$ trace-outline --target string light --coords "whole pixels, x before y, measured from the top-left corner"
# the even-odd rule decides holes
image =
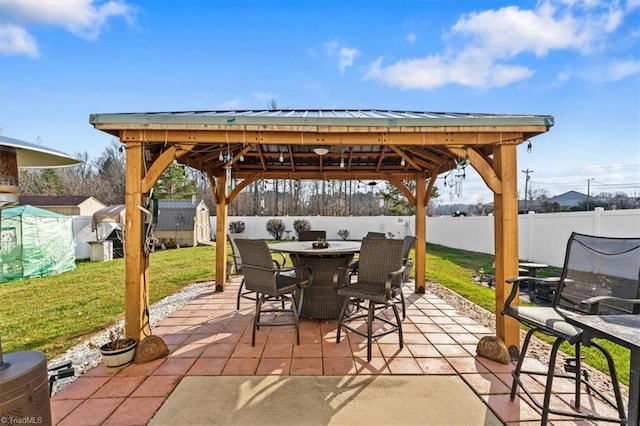
[[[282,151],[280,151],[279,162],[282,163],[284,162],[284,157]]]
[[[532,143],[529,139],[528,141],[527,148],[527,152],[530,153],[532,152]]]

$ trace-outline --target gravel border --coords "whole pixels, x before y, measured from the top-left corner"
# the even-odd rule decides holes
[[[53,395],[61,390],[74,381],[81,375],[87,371],[97,366],[101,363],[101,356],[99,347],[107,342],[111,333],[120,333],[124,326],[124,320],[121,320],[104,331],[91,337],[91,338],[80,344],[67,350],[64,355],[52,360],[48,364],[49,366],[66,361],[71,361],[76,374],[72,377],[61,379],[56,381],[53,387]],[[211,282],[204,282],[190,285],[185,287],[179,291],[164,298],[150,307],[149,311],[151,328],[159,322],[178,309],[211,287],[215,283]]]

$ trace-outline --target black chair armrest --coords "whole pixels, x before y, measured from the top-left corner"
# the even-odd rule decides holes
[[[554,277],[542,278],[527,276],[519,276],[513,278],[507,279],[506,282],[513,285],[510,293],[505,302],[504,308],[501,313],[504,315],[511,307],[511,304],[516,297],[518,296],[519,292],[519,286],[520,282],[525,281],[534,280],[538,282],[543,282],[552,284],[560,282],[560,277]]]
[[[278,265],[278,268],[282,268],[286,264],[287,260],[285,256],[284,252],[274,251],[272,253],[280,255],[281,259],[280,261],[274,259],[274,263]]]
[[[388,274],[385,280],[385,288],[386,298],[390,300],[393,296],[391,290],[392,292],[392,288],[393,280],[396,276],[400,276],[400,280],[401,280],[403,275],[406,268],[405,264],[401,268]]]
[[[596,296],[583,300],[580,303],[581,305],[589,307],[589,314],[599,314],[600,306],[601,301],[617,301],[627,303],[633,306],[640,305],[640,299],[630,299],[622,298],[611,296]]]
[[[333,288],[337,289],[344,286],[344,285],[349,283],[350,277],[350,272],[353,268],[352,269],[351,265],[344,267],[339,267],[337,271],[333,274]]]
[[[519,283],[522,281],[535,280],[538,278],[527,276],[520,276],[512,278],[506,280],[507,283],[512,284],[511,292],[505,301],[504,307],[501,313],[504,315],[506,313],[510,310],[512,301],[518,296],[519,292]]]

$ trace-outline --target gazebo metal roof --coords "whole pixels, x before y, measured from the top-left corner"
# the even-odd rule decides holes
[[[165,149],[167,143],[178,142],[189,152],[175,154],[179,162],[216,175],[226,168],[231,167],[234,178],[244,178],[258,174],[263,178],[317,178],[318,173],[329,173],[335,179],[369,179],[381,174],[394,175],[401,179],[416,172],[441,173],[456,167],[457,161],[468,155],[455,150],[472,148],[482,156],[491,157],[494,144],[521,141],[547,131],[553,124],[553,116],[542,115],[482,114],[381,110],[242,110],[91,114],[90,121],[95,127],[118,137],[125,132],[123,141],[142,138],[147,144],[147,155],[155,158]],[[313,149],[319,146],[328,148],[327,155],[317,155]],[[175,137],[177,131],[182,131],[179,141]]]

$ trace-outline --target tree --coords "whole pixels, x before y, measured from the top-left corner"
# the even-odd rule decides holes
[[[195,188],[193,182],[187,178],[184,167],[172,163],[161,176],[156,185],[154,195],[160,199],[186,199],[191,197]]]
[[[387,210],[390,215],[411,215],[415,214],[415,206],[411,205],[402,192],[394,185],[390,185],[387,192],[381,192],[383,198],[387,204]],[[402,181],[411,192],[415,194],[416,190],[416,185],[415,181]],[[434,185],[430,195],[430,201],[437,199],[440,195],[437,186]]]

